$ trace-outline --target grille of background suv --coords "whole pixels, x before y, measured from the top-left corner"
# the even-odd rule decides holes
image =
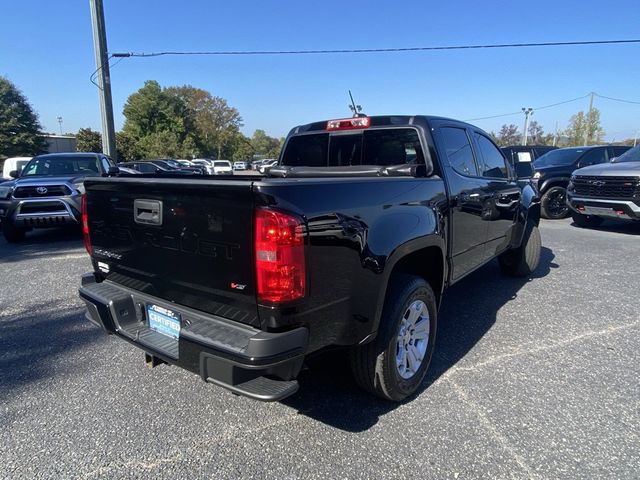
[[[640,198],[640,178],[636,177],[609,177],[587,176],[578,176],[573,181],[575,194],[591,197],[614,198]]]
[[[47,192],[43,194],[37,192],[37,189],[41,186],[24,186],[18,187],[14,190],[13,195],[14,198],[39,198],[57,196],[64,196],[72,194],[70,188],[64,185],[41,185],[47,189]]]

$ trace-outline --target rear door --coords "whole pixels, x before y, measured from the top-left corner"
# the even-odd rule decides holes
[[[195,179],[157,178],[110,178],[106,179],[93,179],[86,182],[91,241],[97,267],[105,278],[122,285],[174,303],[248,324],[258,325],[253,262],[253,195],[251,182]]]

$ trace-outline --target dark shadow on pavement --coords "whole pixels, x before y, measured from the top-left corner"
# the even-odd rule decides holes
[[[640,235],[640,222],[634,221],[628,221],[612,219],[613,220],[605,220],[602,224],[597,227],[592,227],[584,230],[594,230],[625,234],[630,235]],[[571,222],[572,227],[580,229],[574,222]]]
[[[450,368],[466,355],[494,324],[499,310],[507,303],[517,297],[519,291],[528,281],[547,276],[551,269],[560,267],[554,261],[555,256],[549,248],[543,247],[539,266],[532,276],[524,279],[507,277],[501,274],[497,261],[492,262],[448,289],[441,306],[435,352],[425,380],[421,388],[414,396],[418,396]],[[364,431],[375,425],[380,417],[394,409],[399,405],[378,399],[358,389],[350,373],[348,354],[343,350],[334,350],[317,356],[308,362],[309,369],[299,375],[300,391],[282,402],[303,414],[333,427],[352,432]]]
[[[51,302],[44,304],[30,305],[27,312],[0,315],[0,403],[17,389],[31,383],[43,381],[54,376],[62,371],[61,363],[64,355],[70,351],[82,348],[86,345],[99,340],[104,336],[99,329],[94,327],[84,320],[84,307],[77,306],[70,308],[66,302]]]
[[[82,247],[82,236],[77,228],[49,228],[47,229],[37,229],[27,233],[26,239],[22,242],[10,244],[0,235],[0,245],[2,248],[2,256],[0,256],[0,264],[3,262],[14,262],[37,256],[61,255],[73,252],[77,254]]]

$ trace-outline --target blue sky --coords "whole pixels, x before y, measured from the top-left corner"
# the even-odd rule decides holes
[[[466,119],[517,111],[522,107],[542,106],[596,92],[602,95],[639,101],[640,44],[628,45],[345,55],[126,58],[111,70],[117,130],[123,125],[122,109],[127,97],[152,78],[164,86],[191,84],[224,98],[242,114],[245,134],[261,127],[273,136],[284,136],[291,126],[321,119],[349,116],[347,89],[351,89],[367,114],[434,114]],[[392,2],[362,1],[339,2],[269,1],[222,1],[104,0],[109,51],[228,50],[342,49],[640,38],[638,0],[626,1],[450,2],[404,1]],[[101,128],[97,90],[88,80],[95,67],[88,0],[67,0],[63,2],[32,0],[5,3],[0,34],[0,74],[14,82],[32,102],[46,131],[58,131],[57,116],[63,116],[63,130],[73,132],[82,127]],[[609,140],[633,137],[640,128],[640,106],[595,98]],[[565,128],[571,114],[588,108],[588,98],[534,113],[533,117],[549,131]],[[487,130],[498,130],[503,123],[523,124],[523,115],[472,122]]]

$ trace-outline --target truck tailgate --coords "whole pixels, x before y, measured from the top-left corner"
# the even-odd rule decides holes
[[[155,297],[181,305],[250,325],[258,325],[253,258],[253,187],[250,181],[196,179],[122,178],[89,179],[85,183],[93,259],[104,278]]]

